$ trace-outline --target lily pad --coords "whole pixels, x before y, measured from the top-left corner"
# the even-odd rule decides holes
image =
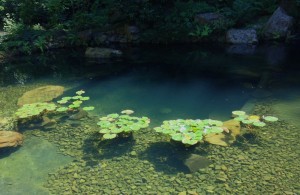
[[[69,109],[66,107],[59,107],[61,108],[57,108],[56,111],[61,112],[67,111]]]
[[[233,117],[246,115],[246,112],[238,110],[234,111],[232,111]]]
[[[112,139],[116,137],[118,135],[116,134],[104,134],[103,137],[105,139]]]
[[[90,111],[95,109],[94,108],[93,106],[90,106],[86,107],[81,108],[86,111]]]
[[[278,118],[273,116],[264,116],[263,118],[265,121],[272,122],[278,121]]]

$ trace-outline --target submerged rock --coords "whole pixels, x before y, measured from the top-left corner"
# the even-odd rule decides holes
[[[23,142],[23,137],[20,133],[12,131],[0,131],[0,148],[7,147],[15,147],[22,144]]]
[[[87,112],[83,110],[79,110],[78,112],[74,114],[69,117],[70,120],[79,120],[88,116],[88,112]]]
[[[198,170],[206,167],[210,165],[211,163],[212,162],[208,159],[202,156],[195,154],[191,154],[191,156],[183,162],[187,166],[191,173],[198,171]]]
[[[18,100],[18,106],[21,106],[25,104],[28,104],[40,102],[47,102],[51,101],[55,98],[63,94],[64,90],[64,87],[60,86],[49,85],[41,87],[25,92]]]

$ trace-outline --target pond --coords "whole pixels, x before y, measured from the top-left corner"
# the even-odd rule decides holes
[[[109,59],[85,59],[83,50],[58,50],[43,55],[25,56],[0,63],[0,127],[4,128],[1,122],[8,118],[13,119],[18,108],[18,99],[26,92],[43,86],[56,85],[64,87],[64,93],[52,101],[58,105],[57,101],[63,97],[74,96],[77,91],[84,90],[89,99],[83,102],[83,106],[92,106],[96,109],[82,115],[62,116],[49,116],[50,123],[42,121],[40,125],[18,122],[18,131],[23,134],[24,140],[22,146],[11,148],[0,148],[0,194],[182,194],[300,194],[299,141],[300,117],[300,57],[298,53],[299,45],[278,45],[251,46],[205,46],[189,45],[122,47],[123,56]],[[233,110],[242,110],[253,115],[265,116],[270,115],[278,117],[278,121],[259,128],[255,134],[249,133],[239,135],[226,146],[210,144],[206,141],[189,147],[175,143],[166,135],[153,130],[167,120],[186,119],[211,119],[225,121],[232,119]],[[133,116],[150,118],[149,126],[133,133],[133,135],[123,139],[101,140],[99,119],[109,114],[120,112],[127,109],[134,110]],[[241,131],[246,129],[251,126],[241,125]]]

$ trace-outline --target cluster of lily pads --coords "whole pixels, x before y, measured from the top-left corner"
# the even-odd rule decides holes
[[[65,105],[66,106],[61,106],[56,109],[56,111],[61,112],[63,112],[71,110],[78,110],[83,102],[90,99],[90,98],[86,96],[81,96],[86,92],[82,90],[78,91],[77,91],[75,96],[69,97],[62,97],[62,99],[56,102],[61,105]],[[94,107],[92,106],[82,107],[83,110],[88,111],[94,110]]]
[[[28,104],[24,104],[22,107],[17,110],[15,114],[18,119],[30,119],[42,116],[43,115],[50,112],[61,112],[79,110],[80,107],[83,102],[84,101],[89,100],[89,97],[85,97],[81,95],[86,92],[82,90],[76,92],[76,96],[70,97],[64,97],[56,103],[63,104],[68,104],[68,106],[58,106],[54,103],[40,102]],[[92,110],[95,108],[92,106],[82,107],[83,110],[88,111]]]
[[[43,114],[46,112],[48,112],[55,111],[57,107],[54,103],[49,103],[43,102],[45,103],[37,103],[25,104],[20,108],[17,110],[15,114],[17,118],[22,119],[31,118],[42,115]]]
[[[205,136],[214,133],[219,133],[223,132],[223,128],[222,127],[223,123],[221,121],[209,119],[201,120],[200,119],[194,120],[189,119],[185,120],[181,119],[176,119],[178,120],[172,120],[164,121],[162,125],[160,127],[156,127],[153,129],[157,132],[165,134],[170,136],[172,140],[181,142],[186,145],[194,145],[202,141]]]
[[[141,129],[146,128],[149,126],[150,120],[148,117],[138,117],[130,116],[128,115],[133,113],[133,111],[127,110],[127,112],[122,111],[121,114],[114,113],[100,118],[100,121],[96,124],[100,126],[100,134],[102,134],[102,138],[103,140],[116,138],[118,136],[125,136],[125,137],[131,134],[132,132],[137,131]]]
[[[273,116],[263,116],[261,117],[257,115],[247,115],[246,112],[242,111],[233,111],[232,114],[235,120],[239,121],[249,127],[262,127],[266,126],[266,122],[273,122],[278,121],[278,118]]]

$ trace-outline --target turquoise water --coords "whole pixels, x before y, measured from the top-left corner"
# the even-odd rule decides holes
[[[299,182],[299,125],[300,85],[297,46],[286,46],[276,45],[257,48],[254,53],[232,53],[232,49],[225,47],[176,46],[155,48],[151,47],[123,48],[124,54],[122,58],[106,60],[93,60],[85,59],[82,51],[58,51],[42,56],[25,57],[1,64],[0,83],[1,87],[0,106],[0,117],[11,117],[17,109],[17,100],[25,92],[44,85],[60,85],[66,87],[63,96],[73,96],[76,91],[83,89],[91,99],[83,104],[95,106],[89,117],[80,120],[58,119],[54,126],[46,127],[24,127],[19,130],[25,137],[24,145],[13,149],[4,148],[0,149],[1,194],[277,194],[298,194],[300,189]],[[170,143],[167,137],[154,132],[152,128],[160,125],[164,120],[179,119],[201,119],[210,118],[225,121],[230,119],[232,110],[242,109],[248,112],[261,115],[268,114],[278,116],[280,121],[264,128],[257,138],[241,138],[233,145],[226,147],[209,144],[201,144],[194,148],[184,148]],[[150,128],[134,134],[133,138],[105,143],[100,142],[99,128],[96,124],[99,117],[112,113],[117,113],[126,109],[133,109],[136,116],[148,116],[151,120]],[[197,169],[192,171],[188,164],[195,161]]]

